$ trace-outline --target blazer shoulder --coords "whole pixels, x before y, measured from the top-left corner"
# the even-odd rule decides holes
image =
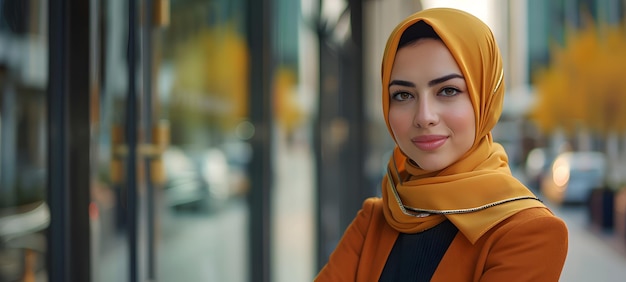
[[[362,204],[362,207],[358,214],[361,221],[365,221],[370,222],[368,225],[372,222],[381,223],[378,221],[384,220],[383,205],[382,198],[376,197],[372,197],[364,200]]]
[[[560,218],[556,216],[547,208],[537,207],[520,211],[508,218],[493,229],[493,233],[485,238],[485,243],[488,248],[488,252],[482,273],[483,281],[503,281],[508,277],[518,277],[520,281],[558,281],[562,269],[568,252],[568,231],[565,222]]]
[[[362,205],[362,209],[368,211],[382,210],[383,206],[382,198],[378,197],[371,197],[364,200]]]
[[[547,241],[558,242],[567,244],[568,238],[568,229],[564,220],[556,216],[546,207],[538,207],[536,208],[531,208],[520,211],[505,220],[492,229],[493,231],[492,236],[486,237],[499,238],[535,238],[539,241]]]
[[[555,225],[560,225],[565,226],[565,222],[560,218],[555,215],[549,208],[545,207],[536,207],[522,210],[516,213],[510,217],[505,221],[510,225],[514,225],[527,223],[531,222],[535,223],[542,222],[546,224]]]

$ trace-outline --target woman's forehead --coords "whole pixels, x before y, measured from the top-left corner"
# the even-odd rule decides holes
[[[396,54],[391,73],[392,78],[400,72],[404,73],[409,72],[415,72],[420,74],[440,76],[447,75],[451,73],[462,74],[459,65],[443,42],[436,39],[420,39],[412,43],[401,47]]]

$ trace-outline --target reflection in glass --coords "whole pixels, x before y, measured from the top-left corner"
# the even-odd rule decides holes
[[[0,5],[0,281],[13,281],[31,279],[40,281],[46,277],[46,269],[45,258],[46,242],[45,232],[50,220],[48,207],[45,200],[46,170],[46,128],[47,44],[47,1],[31,1],[1,0]]]

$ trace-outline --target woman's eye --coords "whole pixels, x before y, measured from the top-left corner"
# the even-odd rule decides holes
[[[398,92],[393,95],[393,99],[400,101],[403,101],[411,98],[412,96],[412,95],[406,92]]]
[[[458,94],[459,92],[458,90],[454,88],[448,87],[449,88],[444,88],[440,93],[441,95],[446,96],[454,96]]]

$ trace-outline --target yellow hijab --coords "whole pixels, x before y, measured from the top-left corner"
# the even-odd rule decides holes
[[[449,8],[437,8],[420,11],[407,18],[394,29],[387,42],[382,63],[382,92],[383,112],[389,131],[393,137],[388,120],[389,106],[389,98],[388,87],[398,44],[404,31],[413,24],[422,21],[430,25],[448,48],[462,71],[468,87],[475,115],[476,135],[473,145],[470,150],[457,161],[445,169],[435,172],[426,172],[410,161],[404,153],[396,146],[388,165],[388,175],[383,179],[382,192],[385,218],[389,224],[399,232],[414,233],[423,231],[434,226],[447,218],[473,243],[492,227],[503,220],[521,210],[536,207],[545,207],[525,186],[512,176],[508,163],[508,158],[502,146],[493,141],[491,131],[500,117],[504,95],[504,84],[502,59],[495,38],[487,25],[469,13]]]

